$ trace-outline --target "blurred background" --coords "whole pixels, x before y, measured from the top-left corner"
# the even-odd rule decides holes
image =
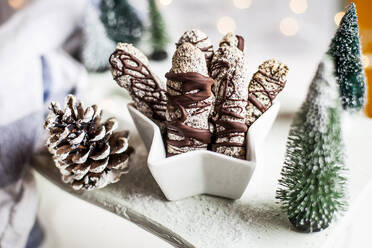
[[[210,0],[198,1],[166,0],[156,0],[157,5],[163,17],[168,37],[166,48],[169,57],[162,61],[152,61],[151,65],[156,73],[161,77],[170,69],[170,59],[175,48],[174,44],[185,31],[192,28],[198,28],[205,32],[216,46],[225,32],[235,32],[242,35],[246,41],[246,54],[248,59],[250,74],[254,73],[260,63],[269,58],[276,58],[287,64],[290,69],[287,86],[280,97],[283,113],[294,113],[301,103],[319,60],[327,48],[338,24],[343,15],[344,8],[348,2],[344,0],[331,0],[327,1],[315,0],[222,0],[214,1]],[[98,65],[94,65],[93,60],[99,59],[107,63],[107,57],[117,41],[113,40],[109,42],[102,41],[102,33],[97,24],[91,19],[92,5],[96,10],[96,15],[100,13],[100,0],[60,1],[26,0],[1,0],[0,19],[2,33],[8,31],[8,39],[2,39],[1,44],[12,43],[2,48],[2,60],[9,64],[9,59],[30,54],[41,56],[57,50],[60,56],[63,52],[83,61],[89,71],[88,90],[96,83],[105,88],[111,87],[120,93],[120,89],[114,85],[109,72]],[[149,15],[148,1],[141,0],[137,1],[128,1],[138,18],[143,24],[144,28],[140,34],[134,35],[136,39],[136,45],[149,55],[151,51],[151,35],[147,30],[152,27]],[[362,0],[356,0],[363,44],[364,59],[365,67],[369,68],[370,55],[372,19],[368,18],[369,2]],[[16,50],[24,54],[15,56]],[[15,23],[14,19],[18,19],[19,23]],[[372,115],[371,108],[368,113]],[[55,67],[52,62],[50,67]]]
[[[171,68],[171,57],[175,49],[174,44],[185,31],[194,28],[200,29],[208,35],[216,47],[224,34],[228,32],[234,32],[245,37],[245,50],[249,65],[249,74],[253,74],[264,60],[275,58],[287,64],[290,69],[287,86],[280,96],[282,118],[289,118],[299,107],[303,100],[320,58],[327,50],[348,1],[340,0],[155,0],[158,10],[161,14],[165,25],[161,25],[168,35],[168,43],[162,46],[168,57],[153,55],[156,48],[150,31],[156,21],[148,13],[152,11],[147,0],[135,0],[123,1],[125,6],[129,5],[134,14],[127,12],[120,17],[115,11],[112,4],[117,1],[107,0],[107,9],[102,9],[100,0],[0,0],[0,106],[9,103],[4,100],[11,95],[13,100],[19,103],[13,107],[6,108],[8,113],[1,115],[0,124],[12,119],[16,119],[28,110],[43,108],[44,103],[54,100],[61,101],[66,92],[77,93],[89,103],[97,103],[106,110],[118,116],[123,115],[123,105],[115,104],[123,98],[128,98],[125,92],[117,86],[107,68],[108,57],[115,47],[115,25],[123,18],[122,33],[128,28],[127,39],[132,41],[154,60],[150,61],[151,67],[161,78]],[[48,185],[42,178],[38,177],[38,184],[42,198],[39,214],[40,219],[47,232],[47,241],[44,247],[119,247],[166,247],[170,246],[135,226],[95,207],[69,196]],[[355,0],[359,16],[363,50],[363,60],[367,75],[372,83],[372,19],[370,15],[372,4],[369,0]],[[369,99],[365,113],[372,117],[372,92],[369,90]],[[138,24],[125,20],[129,15],[143,23],[143,27],[138,28]],[[91,233],[103,233],[105,238],[95,238]],[[35,100],[35,94],[43,101]],[[92,215],[96,224],[92,226]],[[84,204],[84,212],[79,211]],[[31,98],[30,91],[35,93]]]

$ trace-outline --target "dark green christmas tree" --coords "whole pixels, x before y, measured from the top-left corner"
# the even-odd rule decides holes
[[[153,49],[151,56],[150,54],[150,59],[157,60],[162,60],[166,58],[167,56],[166,47],[168,43],[168,35],[166,31],[166,26],[162,16],[159,10],[155,0],[149,0],[149,13],[151,24],[150,28],[152,49]]]
[[[144,28],[143,24],[141,20],[135,11],[135,9],[129,4],[127,0],[102,0],[100,7],[101,11],[101,19],[105,27],[107,34],[113,41],[118,42],[137,43],[143,35]]]
[[[339,27],[331,43],[328,53],[334,58],[336,69],[337,80],[340,86],[341,97],[343,108],[349,110],[361,110],[365,103],[366,82],[363,67],[361,53],[361,48],[359,36],[359,30],[355,5],[352,2],[348,7],[346,12],[340,23]]]
[[[339,88],[334,75],[334,63],[330,56],[326,55],[320,63],[316,74],[311,84],[305,101],[296,115],[291,127],[287,143],[286,155],[277,192],[277,196],[290,221],[299,231],[312,232],[327,228],[337,214],[344,210],[345,200],[344,154],[340,120],[340,115],[342,110],[339,93]]]

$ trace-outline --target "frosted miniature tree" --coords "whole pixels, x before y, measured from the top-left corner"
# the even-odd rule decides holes
[[[340,86],[340,88],[342,103],[344,109],[354,110],[358,110],[362,109],[365,103],[365,97],[366,85],[361,54],[361,48],[359,36],[359,30],[355,5],[352,2],[348,7],[346,12],[340,23],[339,27],[331,43],[328,53],[334,58],[336,70],[337,80]]]
[[[311,84],[305,101],[296,115],[291,127],[287,143],[286,155],[277,192],[277,196],[291,223],[298,229],[305,232],[313,232],[327,228],[337,214],[343,210],[345,205],[344,195],[345,188],[343,143],[340,122],[341,106],[339,94],[339,88],[334,75],[334,61],[326,54],[320,63],[316,74]]]
[[[84,64],[88,70],[95,71],[102,71],[109,68],[109,62],[108,58],[115,48],[115,43],[110,39],[108,37],[101,21],[100,20],[98,11],[93,5],[88,5],[85,16],[85,20],[83,30],[84,44],[82,54],[82,59]]]
[[[159,10],[155,0],[149,0],[149,14],[151,22],[150,30],[151,34],[151,42],[152,48],[153,50],[151,55],[150,56],[151,59],[156,60],[162,60],[166,58],[167,56],[166,47],[168,43],[168,35],[166,31],[166,26],[162,16]]]
[[[105,27],[107,33],[110,38],[116,42],[137,43],[143,35],[144,28],[141,20],[133,7],[129,4],[127,0],[102,0],[100,7],[101,13],[101,19]]]

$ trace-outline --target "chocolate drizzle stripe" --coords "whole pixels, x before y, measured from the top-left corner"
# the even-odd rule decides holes
[[[237,48],[241,51],[243,52],[244,50],[244,39],[243,37],[239,35],[235,35],[235,38],[236,36],[238,42],[237,44]],[[221,43],[220,41],[220,46],[224,44],[225,44],[229,46],[232,45],[227,41],[222,41]]]
[[[204,144],[210,143],[211,135],[209,129],[200,129],[189,126],[184,123],[187,118],[186,113],[186,109],[193,108],[198,108],[192,113],[195,115],[205,112],[207,107],[211,106],[211,103],[204,102],[212,95],[211,91],[211,87],[214,82],[214,80],[199,73],[194,72],[180,73],[168,72],[165,76],[169,81],[182,82],[180,91],[173,88],[170,89],[180,94],[178,95],[172,95],[168,94],[168,104],[174,107],[175,111],[179,109],[181,115],[178,119],[174,112],[170,114],[171,121],[167,121],[168,132],[185,138],[182,140],[167,140],[167,144],[177,147],[193,146],[194,142],[192,138]]]
[[[171,122],[169,123],[168,124],[168,132],[175,134],[179,136],[182,136],[189,139],[179,140],[180,141],[172,140],[167,140],[167,143],[176,146],[180,147],[181,146],[191,146],[190,143],[190,139],[188,138],[193,138],[201,142],[202,143],[207,144],[210,142],[211,136],[209,129],[200,129],[191,127],[186,125],[186,124],[178,122]]]
[[[206,47],[200,48],[199,49],[203,52],[212,51],[213,45],[211,45]]]
[[[280,81],[280,80],[269,75],[262,71],[258,71],[264,76],[267,77],[267,78],[272,80],[272,82],[282,87],[284,87],[286,83],[286,81]]]
[[[250,102],[259,110],[262,112],[262,113],[266,111],[269,106],[265,106],[255,97],[254,93],[262,92],[263,93],[268,97],[270,101],[270,105],[272,105],[273,101],[280,91],[282,90],[286,83],[272,77],[261,71],[256,72],[259,73],[263,75],[268,83],[270,83],[275,84],[279,86],[277,89],[268,90],[263,82],[262,82],[256,78],[256,74],[254,75],[253,80],[256,83],[262,87],[262,89],[260,90],[253,90],[249,91],[248,100]]]
[[[147,66],[144,64],[137,58],[131,54],[123,50],[116,50],[110,57],[109,62],[111,67],[117,71],[122,73],[117,73],[114,77],[115,80],[122,76],[128,75],[130,78],[129,91],[140,101],[144,102],[151,109],[152,113],[152,118],[156,120],[166,121],[165,114],[167,102],[166,95],[166,91],[160,88],[156,81],[154,76]],[[118,59],[121,61],[123,68],[119,68],[118,64],[112,62],[114,56],[118,56]],[[136,65],[129,64],[128,61],[132,62]],[[139,92],[145,93],[144,95]],[[139,76],[138,74],[143,75]],[[135,72],[139,74],[134,73]]]
[[[232,98],[236,92],[235,84],[232,81],[235,75],[235,71],[234,74],[229,76],[227,74],[220,80],[225,83],[221,86],[224,87],[217,90],[219,91],[223,90],[223,95],[221,99],[223,99],[216,102],[215,110],[217,114],[217,118],[212,119],[216,125],[218,130],[218,126],[223,127],[223,130],[216,132],[216,142],[220,138],[226,137],[230,139],[239,136],[245,138],[245,134],[248,129],[247,125],[245,123],[245,114],[243,114],[244,109],[240,106],[236,105],[227,105],[227,103],[237,102],[247,102],[249,99],[236,99]],[[228,147],[245,147],[245,142],[240,143],[234,142],[227,141],[223,142],[219,142],[211,146],[214,151],[216,151],[216,148],[221,146]],[[221,72],[217,74],[217,78],[222,71],[223,67],[230,67],[229,63],[219,61],[212,66],[212,70],[217,70]],[[232,118],[236,118],[238,120],[223,120],[222,118],[223,116]],[[230,94],[228,94],[228,86],[230,90]]]
[[[266,107],[259,101],[257,99],[253,94],[254,93],[249,92],[248,99],[248,101],[252,103],[256,108],[262,112],[262,113],[266,111]]]
[[[235,118],[240,119],[245,119],[245,117],[240,114],[243,110],[243,108],[239,106],[230,106],[229,108],[230,110],[226,110],[226,108],[220,108],[219,113],[219,114],[228,115]],[[236,113],[232,111],[231,110],[232,109],[239,109],[239,111],[235,111],[238,113]]]
[[[195,46],[200,43],[205,41],[208,40],[208,37],[205,37],[205,38],[195,41],[187,40],[186,42],[190,43]],[[211,51],[212,51],[213,45],[210,45],[210,46],[199,48],[202,52]],[[181,45],[182,43],[183,45],[183,42],[180,42],[176,43],[176,45],[177,47]]]
[[[244,38],[242,36],[238,35],[236,35],[237,40],[238,38],[238,43],[237,48],[243,52],[244,50]]]
[[[225,130],[217,132],[217,136],[218,138],[225,137],[240,136],[244,136],[244,134],[248,129],[246,124],[244,123],[232,121],[217,120],[215,123],[224,127]],[[234,133],[237,135],[229,135],[232,134]],[[240,133],[241,133],[241,135],[237,134]]]
[[[218,147],[242,147],[242,148],[246,146],[245,143],[231,142],[221,142],[219,143],[213,144],[212,146],[212,150],[216,151]]]
[[[213,55],[213,45],[211,45],[203,47],[199,47],[199,45],[198,44],[208,40],[209,39],[207,36],[197,41],[191,41],[189,36],[188,39],[186,39],[182,40],[182,37],[180,41],[176,43],[176,47],[178,47],[184,43],[187,42],[197,47],[202,53],[203,51],[206,60],[207,66],[208,69],[210,65]],[[200,46],[202,46],[201,44]]]
[[[204,38],[196,41],[192,41],[188,39],[186,40],[187,41],[181,42],[176,43],[176,46],[179,46],[185,42],[191,43],[193,45],[197,45],[197,44],[205,41],[208,40],[208,37],[206,37]]]

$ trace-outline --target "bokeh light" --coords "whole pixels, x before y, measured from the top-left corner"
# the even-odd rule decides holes
[[[334,17],[334,21],[336,25],[339,25],[341,21],[341,20],[343,17],[345,13],[346,12],[340,11],[342,12],[338,12]]]
[[[234,6],[237,8],[242,9],[246,9],[250,7],[252,3],[252,0],[233,0]]]
[[[235,20],[228,16],[224,16],[219,19],[217,23],[217,27],[218,31],[222,34],[225,34],[229,32],[235,32],[236,28],[236,25]]]
[[[290,0],[289,6],[292,11],[296,14],[301,14],[305,12],[307,10],[308,6],[307,0]]]
[[[23,7],[25,4],[25,0],[8,0],[8,2],[9,6],[15,9],[19,9]]]
[[[160,4],[165,6],[171,4],[172,2],[172,0],[159,0],[159,2]]]
[[[364,68],[365,68],[369,67],[370,63],[370,57],[368,55],[364,55],[363,53],[362,57],[362,61]]]
[[[282,19],[280,23],[280,30],[284,35],[289,36],[293,36],[298,32],[299,28],[299,26],[297,22],[294,18],[289,17],[285,17],[287,18]]]

